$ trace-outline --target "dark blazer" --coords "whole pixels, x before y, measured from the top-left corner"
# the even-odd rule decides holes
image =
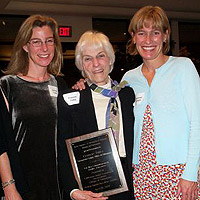
[[[66,147],[65,143],[65,139],[74,137],[93,132],[98,130],[97,122],[95,114],[94,104],[93,104],[91,91],[87,85],[85,89],[80,92],[80,103],[78,104],[69,106],[64,100],[62,94],[59,95],[58,100],[58,153],[59,173],[62,185],[66,193],[68,199],[70,199],[70,191],[79,187],[75,180]],[[132,163],[133,141],[133,125],[134,121],[133,112],[133,104],[135,100],[135,96],[133,91],[130,87],[125,87],[119,92],[119,96],[121,104],[123,123],[124,136],[126,152],[126,158],[121,159],[123,170],[124,168],[125,177],[130,191],[114,195],[109,197],[110,200],[133,200],[133,193],[132,170]],[[69,92],[68,90],[65,93]]]

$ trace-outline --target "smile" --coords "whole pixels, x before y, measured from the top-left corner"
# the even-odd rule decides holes
[[[48,54],[46,54],[44,55],[37,55],[42,58],[46,58],[50,55]]]
[[[141,47],[145,50],[150,51],[155,49],[155,47]]]
[[[92,73],[96,74],[101,73],[104,71],[101,69],[97,70],[96,70]]]

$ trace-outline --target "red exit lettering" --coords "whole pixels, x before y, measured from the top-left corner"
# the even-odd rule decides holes
[[[64,37],[71,37],[72,35],[72,30],[71,26],[67,26],[63,27],[59,27],[59,36]]]

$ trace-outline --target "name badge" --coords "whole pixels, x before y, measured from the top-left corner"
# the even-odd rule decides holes
[[[58,95],[58,88],[56,86],[48,85],[48,89],[49,89],[50,96],[57,97]]]
[[[140,104],[144,101],[145,93],[140,93],[136,94],[136,99],[134,105],[135,107],[135,105],[139,105]]]
[[[80,92],[70,92],[72,93],[63,94],[63,97],[65,101],[68,105],[72,105],[79,104],[80,100]]]

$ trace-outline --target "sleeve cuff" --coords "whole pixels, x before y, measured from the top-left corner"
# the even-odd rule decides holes
[[[74,189],[70,192],[70,196],[71,200],[76,200],[72,198],[72,193],[80,189]]]
[[[182,178],[186,180],[197,182],[198,173],[199,163],[200,162],[190,162],[186,163],[186,165],[182,175]]]

